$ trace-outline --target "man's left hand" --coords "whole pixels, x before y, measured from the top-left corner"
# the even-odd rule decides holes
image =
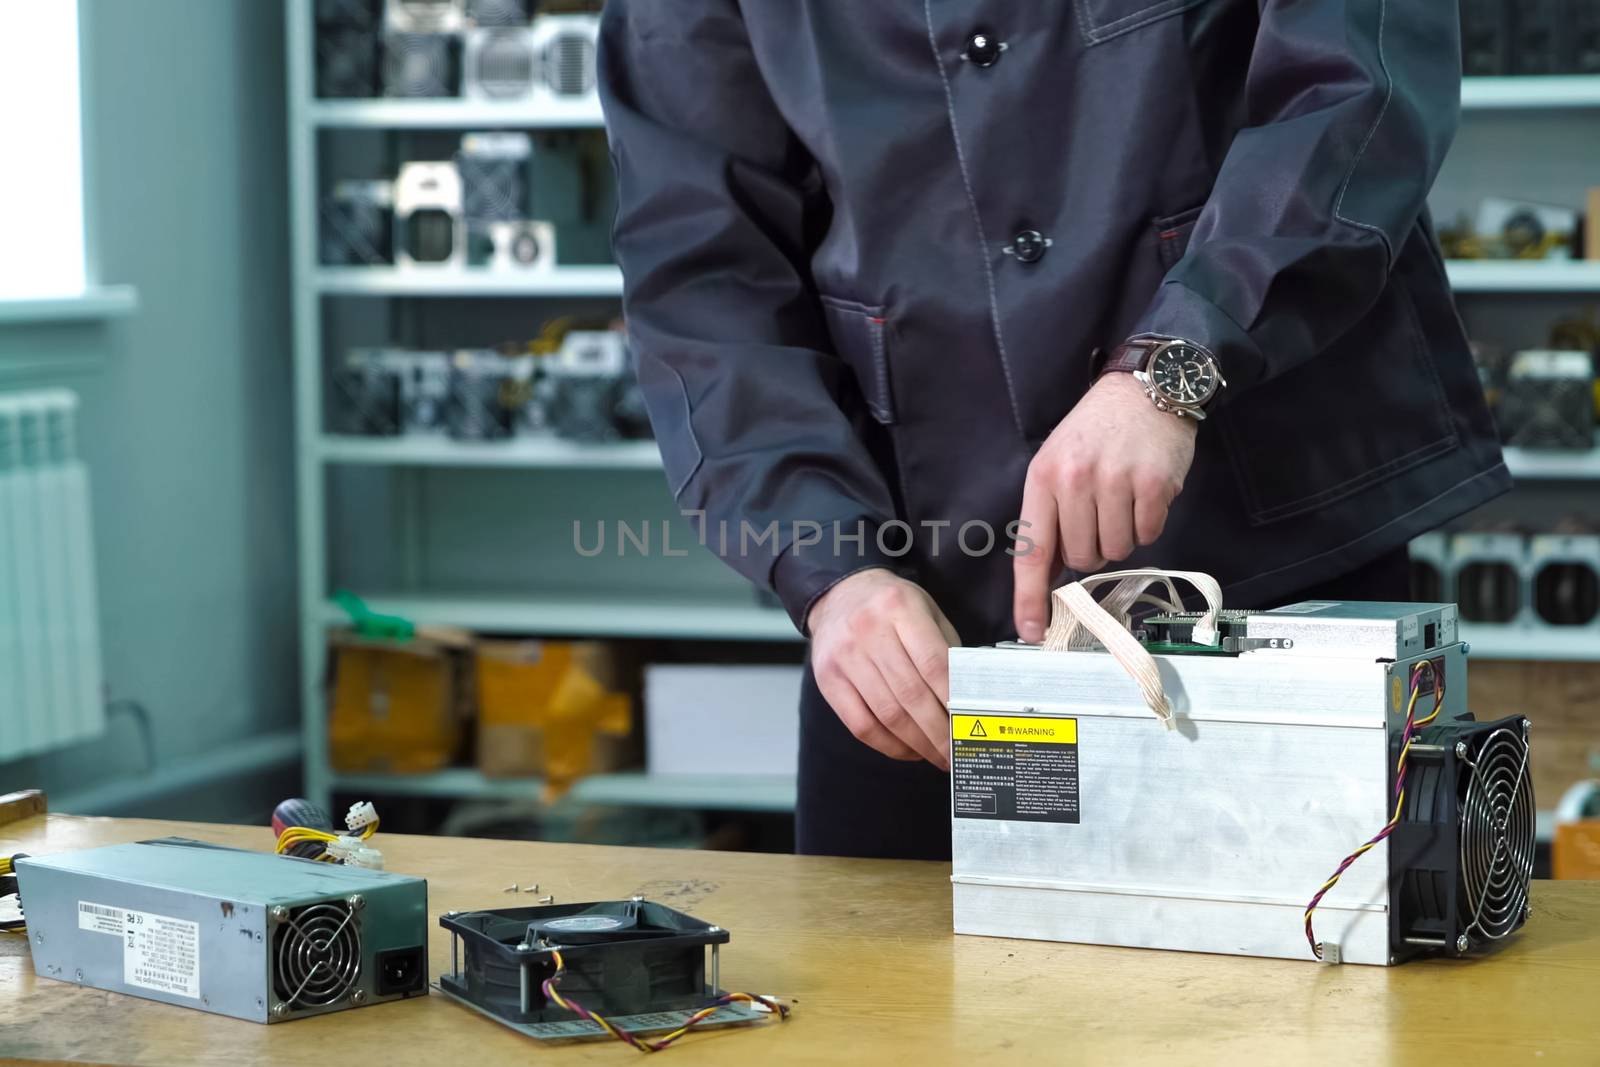
[[[1158,410],[1131,374],[1112,373],[1102,376],[1052,433],[1030,464],[1025,482],[1021,516],[1023,533],[1034,542],[1030,549],[1019,540],[1014,561],[1014,614],[1018,635],[1027,642],[1041,641],[1049,618],[1049,592],[1062,562],[1078,572],[1093,572],[1155,541],[1164,529],[1170,505],[1181,490],[1193,459],[1197,421]]]

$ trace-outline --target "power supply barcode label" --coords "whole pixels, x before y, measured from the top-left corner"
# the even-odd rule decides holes
[[[107,934],[120,937],[124,931],[125,914],[123,909],[92,903],[80,901],[78,905],[78,925],[80,929],[93,932]]]
[[[1079,823],[1079,780],[1077,719],[958,714],[952,716],[952,806],[954,818],[1070,823]]]
[[[126,914],[124,928],[124,982],[129,985],[196,999],[200,997],[199,978],[198,923],[156,914],[129,910]]]

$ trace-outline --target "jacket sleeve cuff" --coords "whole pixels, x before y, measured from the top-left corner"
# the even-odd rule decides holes
[[[883,550],[879,542],[879,524],[865,521],[858,526],[839,524],[837,541],[825,523],[821,540],[810,544],[790,543],[777,558],[772,569],[772,587],[800,633],[808,638],[807,618],[816,601],[839,582],[853,574],[872,569],[888,569],[910,580],[912,573],[904,555],[897,556]],[[891,549],[902,543],[898,534],[891,533],[888,539]]]
[[[1245,389],[1265,377],[1266,367],[1261,352],[1243,327],[1214,303],[1180,282],[1169,281],[1161,285],[1130,335],[1135,337],[1147,334],[1193,341],[1203,345],[1212,352],[1230,389]],[[1217,399],[1225,403],[1228,389]]]

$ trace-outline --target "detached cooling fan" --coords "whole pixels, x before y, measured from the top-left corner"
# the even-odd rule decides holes
[[[545,1040],[611,1035],[634,1044],[648,1043],[633,1035],[672,1030],[671,1040],[687,1029],[752,1022],[786,1010],[767,999],[718,990],[718,949],[730,940],[728,931],[662,905],[636,898],[625,901],[448,913],[439,922],[452,936],[451,970],[439,978],[440,991],[527,1035]]]
[[[1529,764],[1528,721],[1519,716],[1486,724],[1465,718],[1422,729],[1411,746],[1401,819],[1390,838],[1391,945],[1397,960],[1427,952],[1461,955],[1485,947],[1517,931],[1527,920],[1535,843],[1535,804]]]

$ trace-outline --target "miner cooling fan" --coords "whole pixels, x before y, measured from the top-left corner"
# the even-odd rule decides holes
[[[609,1035],[647,1051],[664,1047],[694,1028],[752,1022],[789,1009],[768,998],[718,989],[719,948],[730,940],[727,930],[636,896],[630,900],[445,914],[439,922],[452,936],[451,971],[439,978],[440,991],[529,1036],[542,1039],[565,1039]],[[665,1032],[654,1041],[638,1035]]]
[[[1535,845],[1535,804],[1530,774],[1527,720],[1515,717],[1489,723],[1457,720],[1422,729],[1408,756],[1410,780],[1401,818],[1390,838],[1393,949],[1399,959],[1427,950],[1461,954],[1502,939],[1521,927],[1527,918]]]

